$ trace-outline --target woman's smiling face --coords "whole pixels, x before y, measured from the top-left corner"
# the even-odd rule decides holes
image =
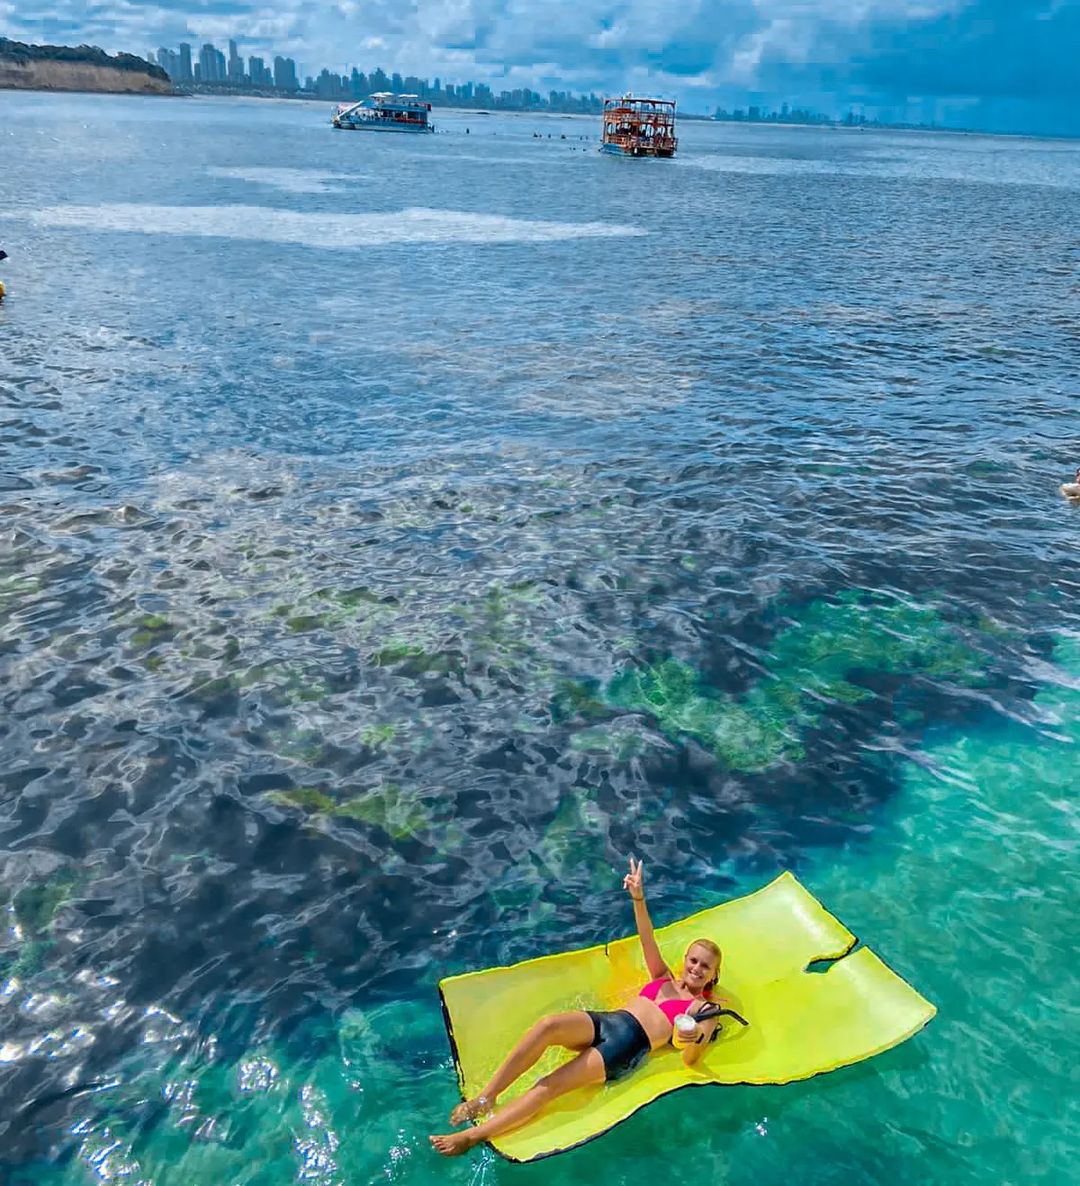
[[[696,942],[685,953],[682,980],[695,992],[700,992],[713,983],[718,975],[720,964],[720,956],[707,948],[704,944]]]

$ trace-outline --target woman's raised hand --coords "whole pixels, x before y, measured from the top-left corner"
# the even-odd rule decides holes
[[[632,855],[629,859],[629,872],[624,877],[623,886],[634,900],[643,900],[644,896],[643,879],[643,862],[639,860],[636,864]]]

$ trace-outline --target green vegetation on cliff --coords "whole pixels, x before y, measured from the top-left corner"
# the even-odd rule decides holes
[[[19,63],[50,62],[82,64],[109,68],[147,75],[169,84],[169,77],[164,70],[135,55],[124,53],[110,55],[99,47],[84,45],[73,47],[45,45],[31,45],[0,37],[0,59],[8,59]]]

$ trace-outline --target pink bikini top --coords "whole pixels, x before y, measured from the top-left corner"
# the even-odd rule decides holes
[[[661,986],[670,981],[670,977],[662,977],[649,982],[640,989],[639,996],[654,1001],[673,1025],[675,1017],[688,1011],[689,1007],[696,1003],[694,998],[666,1000],[657,1000],[657,996]]]

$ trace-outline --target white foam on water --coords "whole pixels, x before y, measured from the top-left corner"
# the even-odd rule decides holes
[[[742,155],[704,154],[677,158],[678,166],[682,168],[695,168],[717,172],[762,175],[817,174],[834,174],[840,172],[858,173],[864,171],[855,166],[845,169],[832,160],[824,159],[806,159]]]
[[[953,142],[908,144],[890,143],[882,147],[868,147],[859,141],[850,155],[806,157],[794,157],[712,153],[682,155],[676,161],[677,166],[723,173],[768,176],[795,175],[818,175],[893,178],[907,181],[938,180],[1000,185],[1005,184],[1039,185],[1071,189],[1080,188],[1080,156],[1068,157],[1049,149],[1037,157],[1031,152],[1018,159],[1005,158],[998,152],[990,152],[978,143],[957,138]],[[842,137],[837,141],[844,149],[851,149],[851,144]]]
[[[315,248],[352,249],[399,244],[508,244],[557,242],[577,239],[640,236],[647,232],[634,226],[597,222],[574,223],[523,219],[461,211],[414,208],[378,213],[309,213],[245,205],[175,207],[143,204],[107,204],[98,206],[58,206],[0,214],[0,217],[24,219],[38,226],[218,238],[302,245]]]
[[[212,176],[243,181],[276,189],[289,193],[319,193],[336,192],[344,189],[344,183],[362,180],[362,175],[339,173],[310,169],[258,167],[212,167],[206,167],[206,172]]]

